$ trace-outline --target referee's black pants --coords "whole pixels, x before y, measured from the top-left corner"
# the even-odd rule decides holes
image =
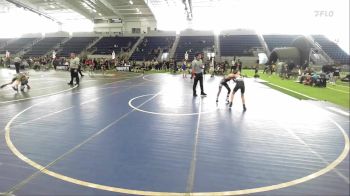
[[[18,62],[13,63],[15,64],[16,73],[18,74],[19,72],[20,67],[20,63]]]
[[[196,87],[199,80],[200,83],[201,94],[204,93],[203,82],[203,74],[201,73],[195,73],[195,76],[193,86],[193,95],[196,95]]]
[[[79,85],[79,82],[78,69],[72,68],[70,69],[71,79],[69,83],[69,84],[73,84],[73,79],[76,78],[76,84]]]

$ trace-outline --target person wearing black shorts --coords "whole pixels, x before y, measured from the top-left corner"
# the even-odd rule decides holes
[[[227,89],[228,93],[227,92],[226,102],[230,101],[229,100],[229,97],[231,90],[227,83],[231,80],[235,78],[235,75],[232,73],[231,73],[225,77],[220,81],[219,88],[217,95],[216,102],[218,102],[218,99],[221,92],[222,86],[223,86]]]
[[[230,100],[229,103],[229,108],[233,107],[232,106],[233,100],[235,93],[239,90],[241,90],[241,96],[243,107],[243,111],[246,111],[247,109],[245,105],[245,100],[244,96],[245,90],[245,86],[244,81],[242,76],[241,76],[239,71],[235,71],[234,74],[234,80],[236,84],[231,94]]]
[[[28,90],[31,88],[28,83],[29,77],[26,73],[20,73],[18,74],[14,77],[12,78],[11,82],[1,85],[0,88],[3,88],[8,85],[12,85],[13,84],[12,88],[14,89],[12,90],[18,91],[18,86],[21,85],[21,91],[24,91],[24,89],[26,86]]]

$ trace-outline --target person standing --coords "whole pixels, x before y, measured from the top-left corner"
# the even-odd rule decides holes
[[[236,60],[238,61],[237,66],[239,72],[241,73],[242,67],[243,66],[241,60],[240,59]]]
[[[71,79],[69,83],[67,84],[72,85],[73,85],[73,79],[76,78],[76,85],[79,85],[79,77],[78,72],[79,64],[80,60],[79,59],[76,55],[75,53],[71,53],[71,57],[69,67],[70,65],[70,69]]]
[[[336,65],[335,66],[334,65],[332,69],[333,73],[332,76],[333,76],[331,81],[333,85],[336,85],[336,81],[339,79],[340,75],[340,67]]]
[[[21,61],[21,58],[18,56],[17,55],[14,59],[15,69],[16,69],[16,73],[19,74],[20,65]]]
[[[214,57],[211,57],[210,63],[209,66],[210,64],[209,68],[210,66],[209,71],[211,75],[211,77],[214,77],[215,69],[215,64]]]
[[[204,93],[203,80],[203,71],[204,67],[201,56],[203,55],[201,53],[197,53],[194,60],[192,62],[192,76],[194,76],[193,91],[193,96],[197,96],[196,92],[196,88],[198,81],[200,82],[201,94],[202,95],[204,96],[208,94]]]
[[[184,60],[182,66],[182,72],[183,78],[184,78],[188,77],[186,75],[187,64],[186,60]]]
[[[236,70],[237,67],[236,62],[236,58],[234,55],[234,58],[231,63],[232,63],[231,66],[231,71],[232,73],[235,69]]]
[[[81,69],[82,71],[82,65],[86,64],[85,63],[85,59],[84,59],[80,62],[79,63],[78,68],[78,72],[81,76],[81,77],[85,76],[83,75]]]

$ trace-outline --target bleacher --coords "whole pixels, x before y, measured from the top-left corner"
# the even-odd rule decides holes
[[[20,38],[10,43],[6,46],[4,48],[0,49],[0,54],[5,54],[7,49],[11,54],[15,54],[22,50],[25,46],[29,44],[34,42],[37,38]]]
[[[27,57],[39,57],[44,55],[49,52],[58,44],[62,42],[65,38],[66,37],[46,37],[38,42],[27,52],[22,56]]]
[[[331,58],[337,62],[342,63],[340,64],[345,64],[349,65],[350,64],[349,59],[349,55],[345,52],[334,42],[333,42],[327,38],[323,35],[312,35],[313,38]]]
[[[140,37],[121,37],[115,36],[117,37],[104,37],[95,44],[92,48],[96,48],[96,50],[93,54],[107,55],[112,54],[113,51],[117,54],[121,52],[122,50],[124,51],[129,48],[130,49],[132,48],[139,38]]]
[[[251,56],[254,48],[262,48],[257,35],[219,35],[221,56]],[[146,36],[131,55],[130,60],[142,61],[143,60],[151,60],[158,57],[160,53],[167,51],[171,48],[175,40],[175,36]],[[183,61],[186,51],[189,53],[189,60],[192,61],[196,52],[210,51],[214,49],[214,36],[210,35],[206,36],[202,35],[198,36],[189,36],[180,36],[174,56],[175,61]],[[122,51],[126,51],[132,48],[140,37],[117,37],[104,37],[97,42],[92,48],[93,54],[110,55],[114,50],[116,54]],[[314,39],[330,57],[338,63],[343,64],[350,64],[349,59],[349,55],[340,48],[336,43],[331,41],[323,35],[311,35]],[[67,57],[72,52],[79,54],[98,37],[73,37],[65,43],[61,45],[58,51],[57,56]],[[24,55],[24,57],[36,57],[44,55],[65,39],[65,37],[46,37],[33,45]],[[5,54],[7,49],[13,55],[24,49],[34,43],[37,38],[20,38],[16,39],[4,38],[0,38],[0,54]],[[293,42],[299,35],[263,35],[265,41],[271,52],[274,48],[287,47],[291,47]]]
[[[4,38],[0,38],[0,48],[1,48],[7,45],[7,42],[11,39]]]
[[[220,35],[219,38],[220,42],[220,46],[221,56],[253,56],[252,49],[255,48],[260,48],[262,47],[259,40],[257,35]]]
[[[57,56],[67,57],[72,53],[80,54],[84,49],[96,39],[98,38],[96,37],[74,37],[72,38],[63,44],[62,44],[60,48],[62,49],[57,54]]]
[[[187,50],[189,56],[189,60],[192,61],[196,52],[203,52],[204,49],[208,49],[213,50],[214,46],[214,36],[180,36],[178,44],[175,53],[174,59],[177,61],[181,61],[185,58],[184,57]]]
[[[263,37],[265,41],[268,46],[269,50],[271,51],[276,48],[285,47],[290,47],[292,46],[292,42],[300,35],[263,35]]]
[[[133,53],[130,58],[130,60],[142,61],[143,60],[151,60],[158,57],[159,53],[162,51],[164,52],[169,51],[173,44],[175,39],[175,36],[161,36],[159,37],[144,37],[143,41],[138,45],[136,49]]]

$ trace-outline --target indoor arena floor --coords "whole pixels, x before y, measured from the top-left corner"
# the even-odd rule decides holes
[[[68,87],[69,73],[60,71],[30,72],[30,84],[32,89],[17,93],[9,87],[0,90],[0,194],[17,195],[206,195],[238,195],[242,194],[287,196],[315,195],[340,196],[349,195],[349,115],[347,111],[326,102],[296,99],[266,86],[261,81],[245,77],[247,111],[243,112],[239,91],[235,96],[232,109],[229,109],[225,101],[227,90],[223,88],[218,104],[215,101],[220,77],[205,76],[204,87],[207,97],[192,97],[192,80],[181,75],[163,74],[143,75],[139,73],[120,72],[106,75],[96,74],[89,76],[87,72],[79,87]],[[11,78],[14,70],[0,69],[0,83],[7,83]]]

